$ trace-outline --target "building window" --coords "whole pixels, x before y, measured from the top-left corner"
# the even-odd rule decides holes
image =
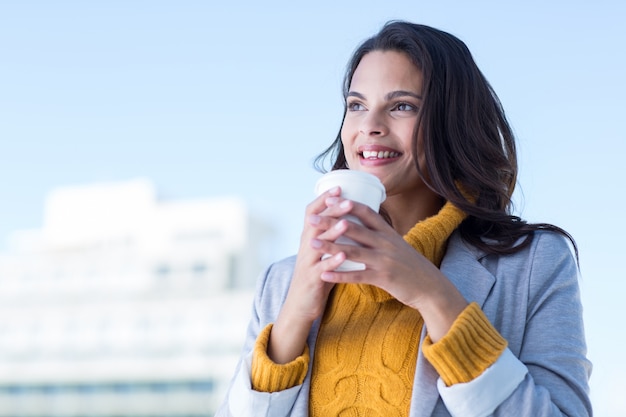
[[[198,276],[203,275],[205,275],[209,268],[208,268],[207,264],[201,261],[197,261],[199,262],[195,262],[192,266],[191,269],[194,275]]]
[[[172,271],[170,266],[166,264],[160,264],[159,266],[158,264],[154,270],[155,275],[159,277],[167,277],[171,272]]]

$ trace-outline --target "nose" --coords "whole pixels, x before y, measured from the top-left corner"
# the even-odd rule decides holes
[[[360,133],[366,136],[386,136],[389,132],[388,127],[385,121],[384,115],[377,111],[367,111],[361,121],[359,128]]]

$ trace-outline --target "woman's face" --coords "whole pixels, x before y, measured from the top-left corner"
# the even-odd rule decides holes
[[[413,136],[422,102],[422,73],[404,53],[393,51],[373,51],[363,57],[353,75],[347,99],[347,110],[341,132],[341,137],[349,169],[365,171],[376,175],[385,185],[388,197],[399,194],[408,193],[414,197],[416,192],[425,187],[417,172],[412,151]]]

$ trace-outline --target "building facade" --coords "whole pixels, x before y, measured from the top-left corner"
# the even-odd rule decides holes
[[[210,416],[222,398],[238,357],[250,311],[254,282],[262,267],[263,250],[271,239],[269,227],[251,215],[242,201],[234,198],[203,199],[184,201],[160,201],[150,181],[140,179],[124,182],[60,188],[51,192],[46,201],[44,220],[42,229],[18,231],[11,236],[8,251],[0,255],[0,416],[155,416]]]

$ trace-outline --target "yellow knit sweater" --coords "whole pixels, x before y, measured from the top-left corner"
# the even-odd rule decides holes
[[[418,311],[403,305],[386,292],[374,286],[355,284],[336,285],[330,298],[320,327],[311,371],[310,416],[408,416],[415,368],[423,320]],[[497,360],[507,343],[493,327],[476,303],[471,303],[457,319],[446,336],[433,345],[427,336],[422,345],[423,353],[447,385],[471,381]],[[260,333],[254,350],[251,376],[253,389],[265,392],[275,392],[302,384],[308,371],[310,355],[307,347],[301,356],[291,363],[280,365],[273,363],[266,354],[271,324]],[[439,213],[415,225],[403,238],[438,267],[443,257],[448,238],[466,216],[450,203],[446,203]]]

